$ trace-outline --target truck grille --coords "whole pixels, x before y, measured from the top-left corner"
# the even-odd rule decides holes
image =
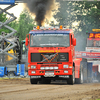
[[[69,53],[31,53],[31,62],[68,62],[69,60]]]

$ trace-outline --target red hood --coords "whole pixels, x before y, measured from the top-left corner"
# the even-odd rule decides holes
[[[60,52],[58,53],[62,52],[60,53],[65,52],[69,52],[71,50],[70,47],[30,47],[29,50],[29,52],[36,53],[51,53]]]

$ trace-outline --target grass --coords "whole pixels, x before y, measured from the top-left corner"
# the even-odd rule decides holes
[[[15,77],[11,78],[7,77],[3,78],[4,77],[1,78],[0,76],[0,80],[12,79],[23,79],[25,77],[21,78],[23,77]]]
[[[8,78],[0,78],[0,80],[6,79],[10,79]]]

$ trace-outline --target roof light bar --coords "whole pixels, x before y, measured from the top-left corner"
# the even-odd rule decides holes
[[[63,29],[67,29],[64,25]]]
[[[63,29],[63,27],[64,26],[60,25],[60,29]]]
[[[36,27],[34,25],[33,30],[36,30]]]
[[[40,28],[40,26],[37,26],[38,31]]]
[[[59,28],[58,26],[52,27],[44,27],[36,26],[38,27],[33,27],[33,30],[40,30],[38,29],[45,30],[59,30],[60,28],[60,30],[64,29],[68,29],[64,26],[64,28],[61,24]],[[98,32],[100,31],[100,29],[93,29],[93,31]]]
[[[50,27],[51,30],[55,29],[53,28],[55,27]]]
[[[40,27],[41,30],[45,29],[43,28],[45,27]]]
[[[59,27],[57,26],[55,26],[55,29],[59,29]]]
[[[50,29],[50,27],[45,27],[46,30]]]

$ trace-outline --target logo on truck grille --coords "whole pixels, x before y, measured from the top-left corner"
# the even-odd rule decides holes
[[[31,53],[31,62],[68,62],[69,60],[69,53]]]
[[[56,54],[46,55],[41,54],[44,58],[41,62],[47,61],[50,62],[57,56],[58,56],[58,53],[54,53]],[[46,58],[46,56],[47,56],[47,57]],[[50,60],[49,61],[49,59],[50,59]]]

